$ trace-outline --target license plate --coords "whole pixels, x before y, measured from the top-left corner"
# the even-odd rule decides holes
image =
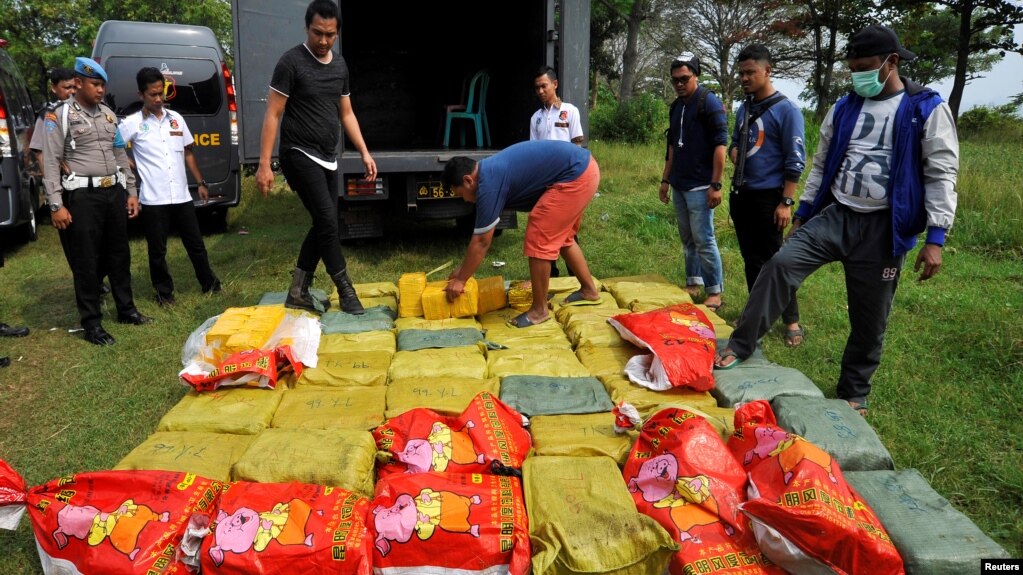
[[[428,182],[416,182],[417,194],[417,198],[421,200],[429,200],[451,198],[457,197],[451,189],[445,189],[440,182],[426,181]]]

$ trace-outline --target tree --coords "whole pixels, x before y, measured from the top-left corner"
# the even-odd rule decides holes
[[[1023,3],[1000,0],[937,0],[936,3],[945,7],[959,19],[958,33],[955,37],[955,53],[956,57],[953,84],[948,103],[954,117],[958,118],[959,109],[969,72],[971,54],[995,51],[1015,51],[1023,53],[1023,46],[1015,44],[1013,36],[1013,26],[1023,23]]]
[[[957,54],[948,50],[948,39],[957,37],[959,30],[959,19],[948,10],[937,10],[931,5],[924,5],[920,8],[907,13],[894,27],[902,43],[916,54],[917,58],[913,61],[900,63],[900,73],[924,85],[934,83],[954,75],[957,61]],[[980,73],[990,70],[1002,57],[998,52],[980,51],[979,45],[999,41],[994,31],[985,31],[976,36],[974,44],[979,47],[969,56],[966,82],[979,77]]]

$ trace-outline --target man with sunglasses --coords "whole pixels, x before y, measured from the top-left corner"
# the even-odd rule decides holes
[[[718,369],[731,369],[754,351],[756,344],[785,308],[793,291],[813,272],[830,262],[841,262],[845,273],[850,333],[842,359],[836,395],[865,416],[872,375],[879,365],[887,323],[906,254],[915,247],[919,235],[925,234],[925,244],[917,255],[913,271],[920,271],[919,282],[930,278],[939,272],[946,235],[953,223],[957,200],[956,183],[959,161],[959,146],[952,112],[937,92],[898,75],[898,64],[916,57],[903,47],[894,32],[885,26],[869,25],[849,38],[846,58],[855,91],[839,100],[829,111],[821,126],[819,145],[786,243],[763,267],[727,347],[720,351],[714,365]]]
[[[673,61],[670,68],[671,82],[678,96],[670,111],[670,125],[667,131],[667,149],[659,192],[660,202],[669,203],[669,191],[673,192],[673,202],[684,253],[687,292],[694,293],[702,286],[706,294],[703,304],[715,312],[722,306],[723,274],[721,260],[715,237],[713,211],[721,202],[722,177],[728,140],[727,117],[722,102],[714,93],[699,85],[700,60],[692,53],[685,53]]]

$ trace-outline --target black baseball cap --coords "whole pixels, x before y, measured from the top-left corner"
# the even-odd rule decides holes
[[[846,59],[851,59],[896,53],[904,60],[910,61],[916,58],[915,54],[903,47],[894,31],[886,26],[875,24],[862,29],[851,36],[847,44]]]

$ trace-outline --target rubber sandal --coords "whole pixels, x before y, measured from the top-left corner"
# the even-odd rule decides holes
[[[550,320],[551,316],[549,315],[543,320],[537,323],[532,323],[527,314],[528,313],[524,312],[506,322],[510,327],[524,328],[538,325]]]
[[[715,313],[716,313],[724,306],[724,302],[722,302],[718,304],[704,304],[708,309]]]
[[[866,417],[868,413],[868,404],[866,400],[861,402],[853,401],[847,401],[850,407],[856,411],[861,417]]]
[[[735,353],[735,352],[728,348],[724,350],[715,357],[713,369],[718,370],[727,370],[732,369],[743,362]],[[728,358],[732,358],[732,361],[725,363],[724,360]]]
[[[800,327],[794,330],[786,329],[785,336],[784,338],[786,347],[793,348],[797,348],[805,341],[806,333],[805,329],[800,324]],[[797,342],[795,338],[800,338]]]
[[[574,305],[578,306],[593,305],[601,304],[601,299],[593,300],[589,300],[584,297],[581,291],[575,291],[568,295],[560,304],[564,306],[570,306]]]

